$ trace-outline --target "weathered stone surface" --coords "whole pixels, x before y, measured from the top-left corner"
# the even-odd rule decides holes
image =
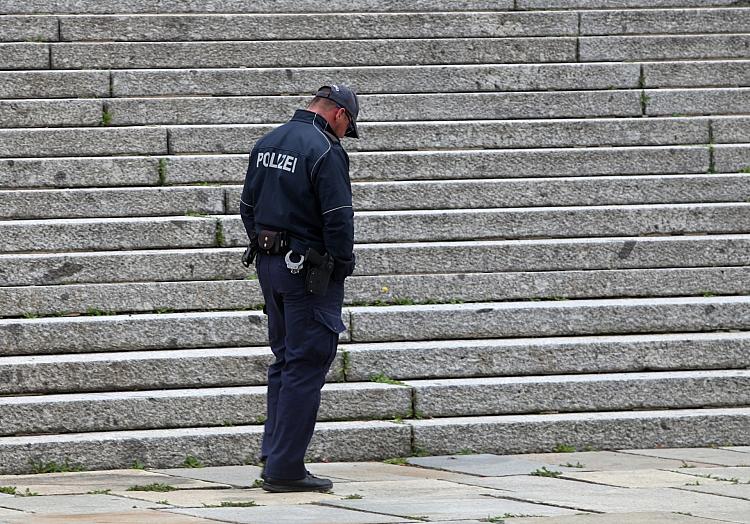
[[[584,467],[579,471],[595,471],[606,472],[623,471],[627,472],[643,470],[672,470],[684,472],[686,468],[697,468],[707,465],[699,462],[677,460],[628,454],[627,452],[603,451],[580,451],[568,453],[540,453],[520,455],[516,457],[534,461],[540,461],[559,468],[564,463],[580,464]]]
[[[714,159],[715,169],[724,172],[743,172],[747,174],[746,170],[750,170],[750,146],[742,144],[740,145],[718,145],[714,146]]]
[[[488,479],[470,478],[467,482],[469,484],[511,491],[512,493],[499,492],[497,496],[509,496],[513,498],[533,502],[543,499],[547,503],[606,513],[627,513],[636,508],[640,511],[664,511],[688,513],[694,516],[706,517],[734,522],[744,522],[750,502],[688,492],[666,488],[625,488],[600,485],[560,479],[525,476]],[[618,522],[630,522],[629,518]]]
[[[750,142],[750,118],[746,117],[719,117],[712,120],[713,136],[716,143],[746,143]]]
[[[3,506],[42,515],[51,514],[100,513],[106,513],[112,511],[125,511],[135,508],[143,509],[148,508],[158,508],[159,504],[125,499],[107,494],[83,494],[74,496],[55,495],[35,497],[15,497],[3,500]]]
[[[113,157],[109,158],[50,158],[28,159],[0,159],[0,187],[11,188],[40,187],[84,187],[157,185],[158,181],[158,159],[143,157]]]
[[[622,412],[599,413],[450,418],[408,421],[414,429],[415,445],[432,454],[451,454],[466,449],[484,453],[523,453],[547,451],[562,443],[582,448],[586,446],[597,448],[648,446],[702,446],[725,441],[744,442],[748,439],[746,430],[750,413],[746,407],[720,409]],[[508,477],[506,481],[511,482],[524,477]],[[497,482],[479,479],[471,482]]]
[[[224,485],[183,478],[169,476],[162,474],[134,469],[124,469],[122,470],[111,470],[104,472],[89,471],[24,475],[10,475],[0,476],[0,485],[12,485],[16,487],[17,491],[23,493],[26,489],[41,495],[75,495],[86,494],[93,490],[124,490],[135,485],[144,485],[154,483],[165,483],[179,490],[224,487]]]
[[[665,34],[696,33],[745,33],[750,25],[750,12],[744,8],[720,9],[681,9],[659,10],[587,12],[581,13],[581,35],[651,34],[656,33]]]
[[[350,153],[350,176],[353,181],[375,181],[508,178],[564,176],[664,174],[705,173],[709,170],[709,151],[707,147],[695,146],[657,146],[653,147],[617,147],[508,150],[421,151]],[[202,182],[242,184],[249,163],[246,155],[189,155],[168,157],[166,169],[166,179],[168,183],[180,184]],[[127,173],[114,175],[125,184],[129,182]],[[48,167],[58,159],[47,159]],[[491,170],[485,168],[489,164],[495,167]],[[0,174],[4,164],[0,160]]]
[[[307,39],[348,40],[352,39],[506,37],[531,36],[575,36],[577,32],[577,17],[574,13],[546,12],[533,13],[503,12],[433,13],[402,13],[397,15],[369,13],[345,14],[320,14],[315,17],[316,24],[310,24],[309,14],[298,14],[280,17],[272,14],[183,15],[168,15],[75,16],[61,18],[61,40],[74,42],[91,41],[219,41],[274,40]],[[330,27],[323,34],[319,27]]]
[[[747,367],[750,362],[750,335],[743,333],[694,333],[684,334],[555,337],[549,338],[437,341],[372,344],[351,344],[340,347],[347,352],[347,380],[368,380],[371,376],[379,374],[402,380],[414,378],[479,377],[492,376],[624,372],[694,369],[727,369]]]
[[[223,505],[242,507],[241,503],[255,503],[250,512],[257,507],[272,506],[282,506],[282,510],[289,506],[305,504],[309,507],[322,501],[339,499],[335,494],[306,492],[288,493],[281,496],[257,489],[191,489],[187,490],[177,490],[164,493],[141,491],[113,491],[113,495],[127,498],[158,502],[176,507],[193,508],[202,508],[206,507],[219,508]],[[214,468],[216,470],[226,468],[248,468],[252,466],[223,466]],[[260,468],[255,468],[259,471],[252,479],[259,479]],[[213,520],[209,522],[217,522]]]
[[[415,381],[405,383],[415,389],[415,410],[428,417],[439,417],[550,412],[613,411],[617,410],[737,406],[750,403],[750,371],[705,371],[584,375],[566,376],[455,379]]]
[[[504,63],[555,62],[575,62],[575,38],[565,37],[518,38],[444,39],[394,39],[350,40],[343,46],[331,46],[330,42],[317,40],[232,42],[138,43],[89,43],[51,44],[52,69],[196,68],[239,67],[278,67],[327,66],[448,64],[492,63],[502,55]]]
[[[672,90],[644,90],[647,97],[646,114],[651,115],[704,115],[741,114],[750,112],[750,88],[735,88],[730,89],[694,89]]]
[[[696,461],[729,467],[750,466],[750,458],[745,454],[738,453],[730,450],[708,448],[698,449],[691,449],[686,445],[680,446],[669,446],[674,449],[631,449],[623,450],[624,453],[682,460]],[[743,442],[726,439],[720,443],[724,445],[728,442],[732,444],[745,444],[744,439],[739,439]]]
[[[86,126],[98,126],[102,117],[102,102],[94,100],[0,100],[0,125],[4,128],[49,127]]]
[[[113,524],[137,524],[143,522],[153,522],[157,521],[164,524],[212,524],[216,521],[183,515],[168,513],[162,505],[159,509],[131,509],[123,511],[109,511],[105,513],[88,513],[84,514],[77,512],[73,514],[76,524],[98,524],[104,518]],[[70,520],[71,514],[58,514],[54,513],[38,517],[31,517],[27,516],[15,518],[10,518],[5,522],[9,524],[23,524],[52,523],[56,524],[61,521]]]
[[[116,13],[155,13],[175,12],[188,13],[224,13],[229,12],[246,13],[260,13],[275,12],[280,13],[313,12],[326,13],[371,11],[376,12],[430,11],[462,11],[510,9],[514,6],[512,0],[461,0],[457,1],[437,0],[416,0],[406,5],[396,0],[333,0],[325,4],[307,0],[160,0],[102,0],[93,4],[86,0],[60,0],[54,6],[54,13],[78,14],[95,13],[99,14]],[[3,7],[8,14],[33,14],[50,12],[50,6],[46,0],[5,0]],[[712,4],[723,5],[717,0],[711,0]]]
[[[230,466],[193,468],[177,468],[153,470],[153,472],[164,475],[168,475],[173,478],[184,479],[193,479],[228,485],[241,488],[251,488],[255,485],[255,480],[260,478],[262,468],[258,466],[248,465]]]
[[[150,391],[0,398],[0,435],[51,433],[63,433],[216,426],[259,424],[264,420],[266,411],[266,386],[226,388],[158,390]],[[355,420],[384,419],[409,416],[411,412],[411,391],[407,388],[378,383],[330,384],[323,389],[318,420]]]
[[[34,43],[0,43],[0,70],[41,69],[46,69],[50,68],[50,50],[48,44]]]
[[[215,521],[231,522],[241,524],[310,524],[321,522],[332,524],[378,524],[419,522],[398,517],[376,513],[353,511],[335,507],[327,507],[319,505],[289,505],[284,507],[282,512],[278,506],[243,508],[195,508],[170,510],[175,513],[205,517]]]
[[[547,518],[545,524],[618,524],[625,522],[632,524],[715,524],[715,519],[707,519],[676,513],[658,511],[652,512],[635,512],[596,514],[578,514],[571,516],[560,516]],[[506,519],[507,524],[539,524],[539,519],[532,517],[523,517],[519,518]]]
[[[736,0],[517,0],[517,9],[592,9],[615,8],[634,8],[641,7],[645,8],[660,7],[696,7],[719,6],[729,6],[736,5]]]
[[[698,480],[703,479],[728,482],[750,484],[750,469],[745,464],[744,466],[726,467],[709,467],[699,468],[673,469],[674,472],[682,473],[686,475],[690,475],[698,478]],[[714,485],[710,482],[707,482],[708,485]],[[715,460],[713,457],[709,460]]]
[[[517,475],[527,475],[542,467],[546,468],[547,464],[537,461],[532,461],[514,456],[502,456],[490,454],[468,454],[464,455],[457,455],[426,457],[410,457],[407,463],[424,468],[436,469],[485,477],[495,477]],[[560,466],[560,471],[575,471],[575,468]]]
[[[750,267],[722,267],[718,268],[681,268],[634,270],[527,272],[412,275],[354,276],[347,280],[345,304],[379,304],[400,301],[420,303],[453,302],[481,302],[501,300],[625,297],[685,296],[690,295],[738,295],[750,293]],[[88,284],[44,286],[0,287],[0,303],[4,304],[0,316],[11,317],[32,314],[39,316],[79,313],[95,310],[115,312],[133,312],[256,309],[264,302],[258,280],[238,280]]]
[[[0,251],[8,252],[29,251],[94,250],[181,247],[211,247],[216,245],[216,220],[209,218],[185,217],[154,217],[148,218],[55,219],[48,220],[0,221],[2,236],[0,242]]]
[[[224,213],[224,189],[216,187],[159,187],[155,188],[82,189],[26,190],[0,191],[0,218],[15,219],[113,217],[175,215],[220,214]]]
[[[637,116],[641,114],[639,95],[636,91],[599,91],[571,92],[566,91],[545,93],[500,93],[438,94],[362,95],[358,98],[362,108],[359,121],[465,120],[476,119],[481,120],[503,118],[563,118]],[[152,98],[114,100],[107,103],[114,125],[186,124],[255,123],[286,122],[297,108],[305,107],[310,97],[263,96],[257,97]]]
[[[50,436],[5,437],[0,440],[0,461],[2,474],[17,474],[29,472],[31,462],[53,462],[80,465],[89,470],[111,469],[123,464],[132,464],[135,459],[149,467],[162,468],[182,466],[187,455],[193,455],[206,466],[223,465],[236,465],[255,460],[255,454],[259,452],[262,433],[262,426],[237,426],[227,427],[90,433]],[[363,422],[336,422],[318,423],[307,456],[307,460],[373,460],[406,455],[410,452],[410,429],[408,425],[377,421]]]
[[[346,485],[346,489],[339,487],[339,493],[345,493],[347,489],[352,489],[356,487],[354,483],[380,481],[410,481],[422,479],[458,480],[464,476],[447,472],[414,467],[406,465],[396,465],[379,462],[356,462],[352,463],[336,462],[332,463],[317,463],[309,464],[308,468],[318,475],[352,482]]]
[[[355,218],[355,241],[361,243],[386,242],[404,242],[512,238],[608,236],[660,234],[711,233],[740,233],[750,229],[750,205],[746,203],[727,203],[701,204],[664,204],[581,207],[518,208],[462,210],[384,211],[358,212]],[[239,218],[221,218],[227,246],[245,245],[247,236]]]
[[[364,512],[381,512],[406,518],[417,516],[424,520],[441,521],[448,519],[470,518],[479,519],[490,515],[521,514],[542,516],[574,514],[575,511],[557,507],[530,504],[518,501],[491,497],[492,491],[474,488],[438,480],[414,480],[404,487],[403,482],[377,482],[357,483],[352,486],[353,490],[362,499],[348,499],[322,502],[323,505],[354,509]]]
[[[167,133],[165,129],[142,127],[140,128],[115,128],[39,129],[0,129],[0,157],[32,157],[88,155],[93,156],[127,154],[163,154],[167,152]]]
[[[265,95],[296,94],[310,96],[320,87],[320,78],[335,78],[368,93],[483,92],[558,90],[576,90],[584,86],[588,89],[632,88],[639,87],[639,68],[638,64],[610,63],[566,63],[562,64],[486,64],[334,67],[322,68],[242,68],[177,70],[165,69],[112,71],[114,96],[204,95],[210,94],[233,95]]]
[[[750,237],[746,235],[689,235],[685,236],[557,239],[489,241],[371,244],[361,244],[354,247],[357,258],[356,275],[382,276],[415,273],[428,274],[601,269],[684,268],[707,266],[741,266],[745,264]],[[250,277],[254,273],[239,262],[244,248],[203,248],[106,252],[0,255],[0,283],[5,286],[154,281],[239,280]]]
[[[0,345],[3,355],[63,353],[204,347],[255,345],[264,344],[266,339],[266,320],[262,312],[246,312],[153,314],[134,316],[63,317],[39,319],[0,320]]]
[[[40,16],[3,16],[0,20],[0,42],[24,41],[29,42],[54,41],[58,40],[58,22],[56,17]],[[5,10],[3,5],[3,14],[5,14]]]
[[[654,63],[647,63],[643,64],[645,87],[686,87],[709,86],[729,86],[737,87],[750,85],[750,63],[745,60],[733,60],[731,61],[689,61]]]
[[[109,82],[109,73],[105,71],[14,71],[10,72],[0,72],[0,99],[66,98],[79,97],[85,98],[109,96],[110,91]]]
[[[750,325],[750,297],[715,297],[707,298],[618,299],[562,301],[554,304],[546,302],[515,302],[444,305],[396,306],[373,308],[351,308],[351,334],[353,342],[366,342],[447,339],[540,336],[559,336],[593,334],[621,334],[650,332],[707,331],[721,329],[748,329]]]
[[[750,43],[750,34],[737,34],[733,35],[670,35],[648,36],[616,36],[580,37],[580,61],[628,61],[678,59],[743,58],[747,58],[747,48]]]
[[[162,281],[244,279],[253,274],[240,263],[243,249],[225,249],[208,248],[204,249],[187,249],[123,251],[94,253],[75,253],[0,255],[3,264],[0,270],[0,281],[5,285],[65,284],[91,282],[106,283],[144,281]]]
[[[353,151],[397,151],[422,149],[477,148],[530,148],[561,147],[688,144],[708,143],[708,122],[700,119],[635,119],[620,118],[615,119],[475,121],[438,123],[428,122],[384,123],[370,123],[359,126],[362,139],[345,143],[346,148]],[[173,153],[248,153],[254,142],[274,127],[269,125],[249,124],[220,126],[191,126],[170,128],[170,144]]]

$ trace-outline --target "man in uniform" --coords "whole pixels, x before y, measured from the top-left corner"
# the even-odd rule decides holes
[[[307,491],[326,491],[332,488],[331,480],[315,477],[306,470],[303,459],[313,433],[325,377],[335,356],[339,335],[346,329],[341,319],[345,280],[354,270],[353,237],[353,213],[348,156],[339,142],[343,136],[358,138],[356,121],[360,107],[356,94],[345,84],[333,84],[320,88],[306,110],[297,110],[290,121],[261,138],[252,150],[240,204],[240,213],[251,243],[244,260],[249,263],[257,252],[256,268],[265,301],[271,350],[276,358],[268,371],[267,410],[261,453],[264,462],[263,489],[274,492]]]

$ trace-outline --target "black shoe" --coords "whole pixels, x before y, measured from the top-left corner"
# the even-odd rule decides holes
[[[329,479],[319,478],[309,473],[305,478],[297,480],[284,480],[274,479],[266,476],[263,483],[262,488],[266,491],[279,493],[294,492],[322,492],[331,491],[333,484]]]

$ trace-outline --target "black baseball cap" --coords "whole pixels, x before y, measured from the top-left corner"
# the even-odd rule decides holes
[[[323,86],[319,89],[315,95],[317,97],[329,99],[347,111],[350,121],[345,136],[353,138],[359,138],[356,121],[358,116],[359,109],[359,105],[357,96],[351,88],[344,84],[332,84]]]

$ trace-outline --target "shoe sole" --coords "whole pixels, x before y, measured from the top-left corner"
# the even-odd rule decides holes
[[[332,490],[332,486],[326,487],[313,488],[309,488],[290,486],[286,486],[270,484],[263,482],[262,489],[269,492],[278,493],[305,492],[328,492]]]

